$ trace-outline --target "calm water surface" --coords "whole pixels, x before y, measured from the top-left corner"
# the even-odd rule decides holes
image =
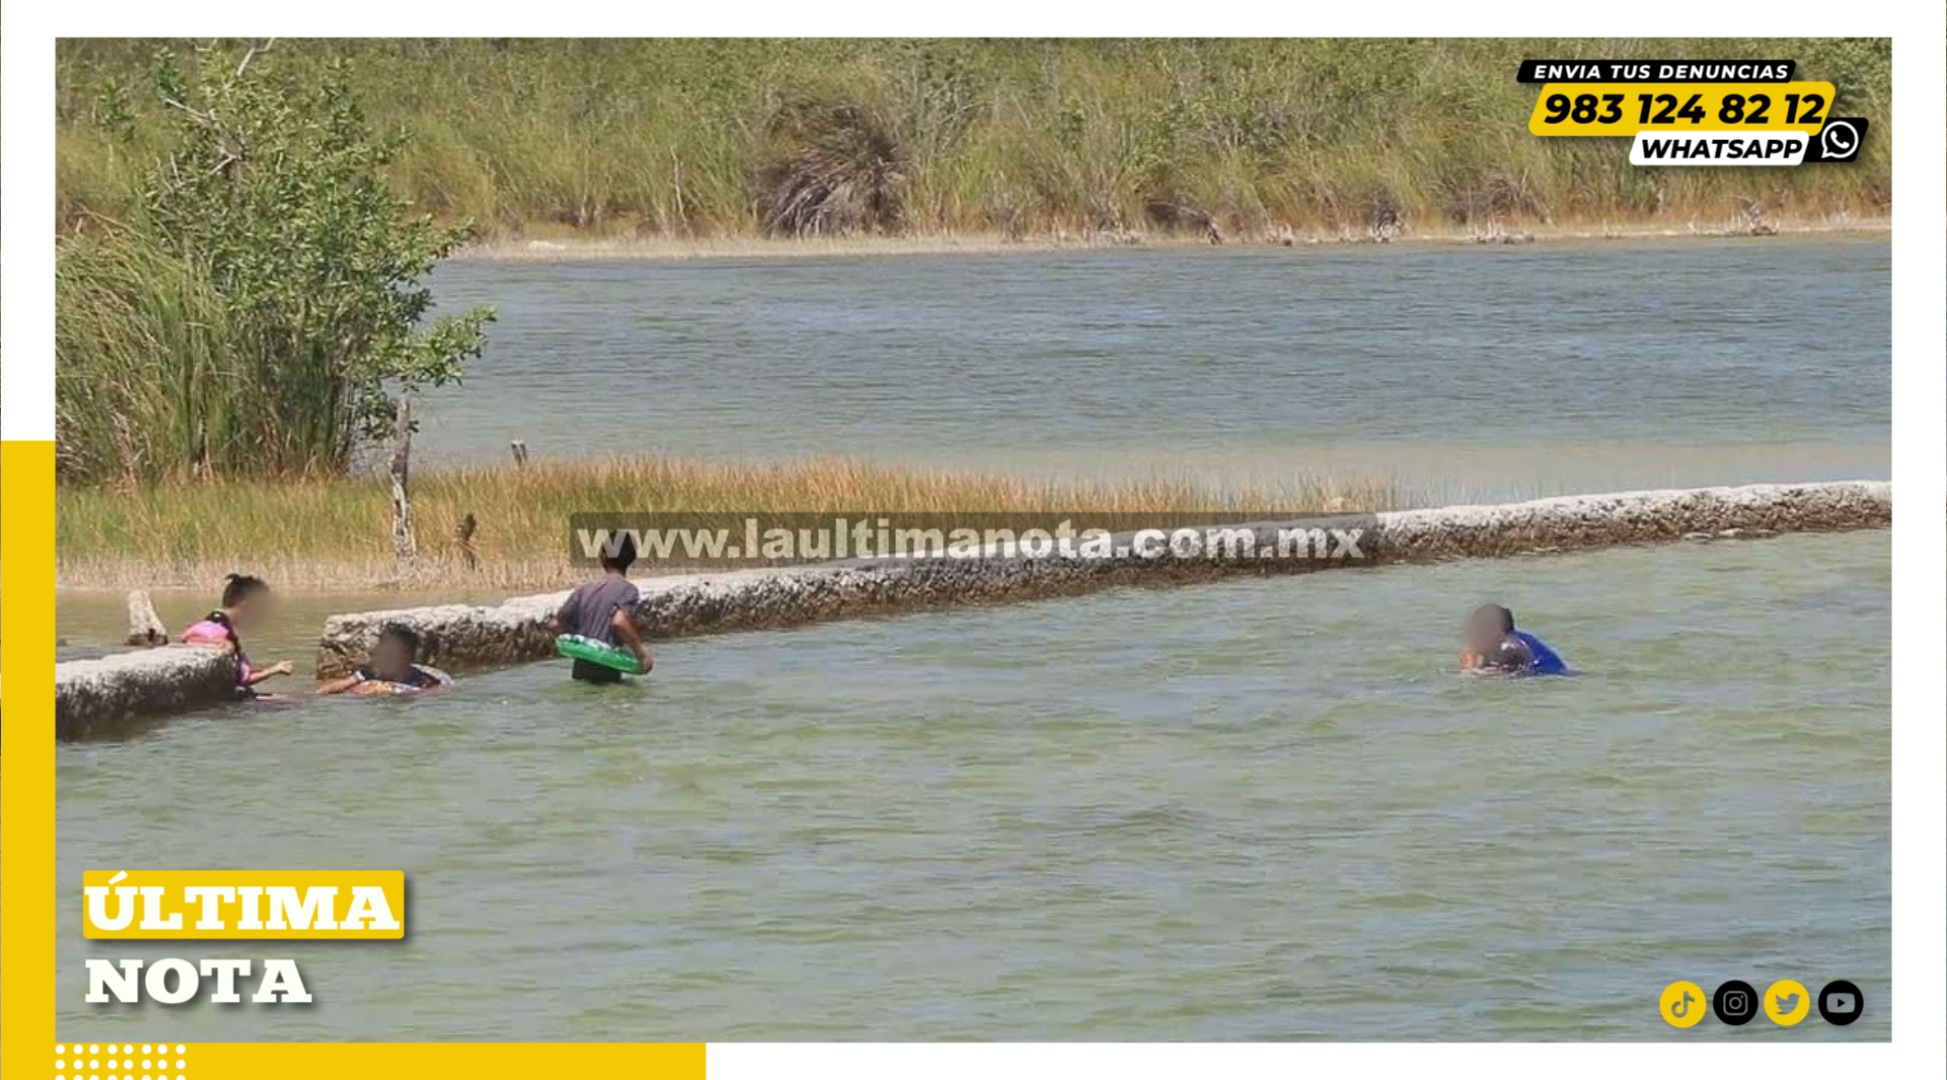
[[[1885,1039],[1890,1035],[1889,534],[1870,532],[1232,582],[665,643],[655,678],[609,692],[572,685],[552,662],[471,676],[446,699],[242,706],[175,719],[118,741],[59,747],[61,1026],[67,1038],[364,1039],[1669,1039],[1654,1002],[1668,981],[1854,980],[1869,1004],[1854,1027],[1702,1024],[1687,1039]],[[81,870],[159,867],[386,867],[409,874],[411,940],[402,946],[253,945],[235,955],[298,957],[318,1002],[306,1009],[85,1010],[81,958],[95,953],[78,926]],[[1452,673],[1453,632],[1466,609],[1498,597],[1585,673],[1573,679],[1485,682]],[[60,627],[84,651],[119,633],[117,604],[68,597]],[[252,643],[260,660],[293,654],[308,669],[318,612],[293,610],[281,631]],[[1827,394],[1748,383],[1810,416],[1855,392],[1835,357]],[[1744,408],[1720,387],[1698,401],[1664,395],[1678,426]],[[1578,391],[1537,366],[1544,397],[1566,408]],[[659,280],[675,271],[630,266],[586,271]],[[1745,358],[1753,366],[1807,362],[1790,349]],[[1498,332],[1490,320],[1458,329],[1479,348]],[[684,420],[644,375],[642,401]],[[1152,295],[1157,327],[1185,303]],[[1586,287],[1539,274],[1549,297]],[[170,620],[193,613],[189,599],[168,598]]]
[[[1887,477],[1890,463],[1890,261],[1885,239],[1765,239],[1473,248],[1263,248],[741,261],[455,264],[438,271],[436,289],[446,305],[497,304],[490,348],[461,387],[429,395],[420,446],[433,458],[505,461],[513,438],[544,458],[620,452],[751,458],[850,453],[888,462],[1106,476],[1165,474],[1233,484],[1336,471],[1385,476],[1431,500],[1779,480]]]

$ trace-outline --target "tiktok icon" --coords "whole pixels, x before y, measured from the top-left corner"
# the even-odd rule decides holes
[[[1675,1028],[1686,1029],[1698,1023],[1709,1009],[1703,990],[1695,983],[1681,980],[1670,984],[1662,991],[1659,1008],[1664,1020]]]

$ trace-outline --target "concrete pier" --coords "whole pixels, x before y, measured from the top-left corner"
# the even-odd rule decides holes
[[[1299,573],[1347,567],[1504,556],[1707,538],[1760,538],[1777,534],[1882,527],[1891,522],[1891,485],[1880,481],[1758,485],[1559,497],[1519,503],[1452,507],[1250,524],[1265,549],[1290,525],[1359,532],[1357,555],[1238,561],[1140,557],[1087,559],[1057,556],[979,559],[867,560],[642,579],[638,623],[650,639],[785,626],[944,605],[998,602],[1086,592],[1121,584],[1168,584],[1244,574]],[[492,606],[448,605],[332,616],[323,629],[317,663],[321,679],[341,675],[364,660],[383,625],[408,624],[431,643],[429,662],[448,670],[511,664],[553,656],[549,619],[568,594],[558,592],[517,598]]]

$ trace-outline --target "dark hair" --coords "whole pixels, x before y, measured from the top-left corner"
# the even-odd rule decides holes
[[[1513,632],[1515,625],[1511,610],[1498,605],[1488,604],[1476,609],[1472,617],[1476,620],[1495,619],[1503,633]]]
[[[387,625],[380,630],[379,639],[383,641],[388,639],[396,642],[406,649],[409,659],[416,662],[419,658],[422,642],[419,634],[409,627],[395,623]]]
[[[1512,640],[1502,642],[1485,660],[1488,668],[1505,671],[1523,671],[1534,662],[1526,647]]]
[[[227,575],[226,584],[222,592],[221,605],[226,608],[238,605],[257,593],[270,591],[268,583],[260,578],[245,574],[232,573]]]
[[[603,568],[625,573],[637,558],[637,552],[633,536],[625,532],[620,536],[612,539],[599,560]]]

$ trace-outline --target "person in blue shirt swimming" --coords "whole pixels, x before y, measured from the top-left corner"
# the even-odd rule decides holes
[[[1464,669],[1485,672],[1524,675],[1562,675],[1568,673],[1568,666],[1555,651],[1533,634],[1517,629],[1511,611],[1505,607],[1489,604],[1476,609],[1467,620],[1461,652],[1461,664]]]

